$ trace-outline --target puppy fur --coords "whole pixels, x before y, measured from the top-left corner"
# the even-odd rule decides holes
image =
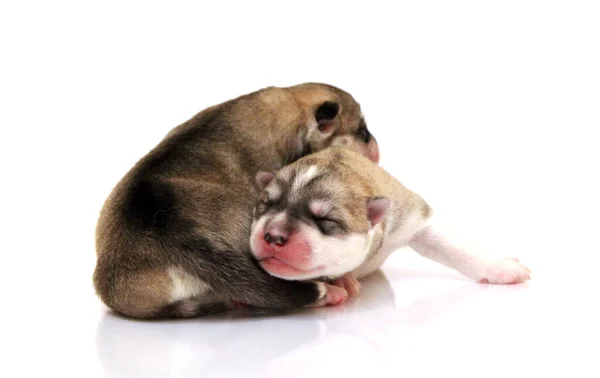
[[[272,275],[289,280],[334,280],[351,291],[347,284],[357,284],[351,280],[363,277],[377,270],[394,250],[409,246],[422,255],[454,269],[475,280],[488,283],[512,283],[523,282],[529,278],[529,269],[514,259],[493,259],[472,251],[452,241],[434,225],[432,209],[424,199],[404,186],[385,170],[362,156],[348,149],[334,147],[307,156],[283,168],[275,174],[259,173],[265,188],[256,203],[250,241],[253,253],[263,268]]]
[[[239,302],[260,307],[292,308],[324,303],[328,287],[318,282],[292,282],[276,278],[263,271],[251,255],[248,241],[252,219],[252,209],[258,188],[254,179],[257,171],[275,171],[305,155],[335,145],[353,149],[374,161],[380,159],[376,140],[368,131],[358,103],[345,91],[326,84],[307,83],[287,88],[269,87],[208,108],[169,132],[161,142],[135,164],[113,189],[102,208],[96,230],[97,262],[93,277],[94,287],[101,300],[110,308],[126,316],[138,318],[187,317],[230,309]]]

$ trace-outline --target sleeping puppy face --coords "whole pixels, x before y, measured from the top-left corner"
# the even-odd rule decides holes
[[[359,153],[375,163],[379,163],[380,155],[377,141],[368,129],[366,121],[359,105],[350,94],[332,86],[325,86],[311,87],[311,83],[294,89],[299,92],[297,98],[310,110],[308,127],[303,140],[304,145],[308,147],[309,152],[316,152],[331,146],[337,146],[346,147]]]
[[[389,207],[389,199],[370,197],[359,185],[347,184],[333,165],[323,166],[314,161],[314,155],[304,158],[284,168],[276,174],[262,172],[257,175],[257,180],[263,188],[255,207],[250,242],[253,255],[259,261],[262,268],[272,275],[286,280],[307,280],[321,277],[330,278],[338,277],[357,268],[367,259],[373,242],[372,230],[384,217]]]

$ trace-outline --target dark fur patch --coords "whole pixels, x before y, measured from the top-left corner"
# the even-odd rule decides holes
[[[190,124],[187,129],[166,139],[161,143],[140,163],[138,175],[144,177],[155,175],[167,174],[171,176],[184,174],[191,171],[197,172],[201,169],[209,172],[213,172],[220,169],[220,162],[216,161],[212,156],[210,147],[216,143],[228,141],[231,136],[231,125],[224,121],[220,115],[221,111],[212,111],[214,112],[190,120]]]
[[[187,269],[193,272],[216,291],[232,300],[259,307],[278,308],[299,308],[315,302],[318,298],[319,294],[316,284],[312,282],[288,281],[271,276],[261,268],[259,264],[251,255],[250,251],[242,252],[230,250],[219,250],[206,239],[199,237],[192,237],[181,244],[182,255],[186,261],[184,263]]]
[[[224,312],[232,309],[223,302],[219,302],[206,304],[198,301],[200,303],[194,303],[195,298],[189,298],[184,300],[172,303],[164,307],[157,313],[153,317],[157,319],[182,318],[212,315]]]
[[[173,221],[176,216],[175,206],[176,202],[173,190],[168,184],[155,179],[144,179],[137,180],[129,189],[124,208],[125,218],[129,223],[147,229],[153,229],[159,231],[166,230],[169,223]]]
[[[177,212],[177,201],[174,188],[168,183],[160,179],[161,176],[184,176],[189,172],[213,172],[221,170],[221,162],[214,158],[206,147],[220,141],[227,140],[232,127],[222,120],[221,111],[214,111],[205,115],[191,119],[186,129],[164,140],[138,164],[138,171],[132,180],[132,185],[128,188],[123,207],[123,212],[128,223],[147,230],[173,233],[178,226],[177,232],[187,232],[186,227],[179,227],[185,224]]]

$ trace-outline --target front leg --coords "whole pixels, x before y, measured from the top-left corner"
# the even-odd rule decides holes
[[[269,275],[249,253],[242,254],[227,250],[216,253],[211,249],[206,247],[204,243],[196,242],[197,245],[186,246],[192,253],[185,254],[188,269],[215,291],[229,300],[232,308],[248,305],[254,307],[280,309],[295,309],[303,307],[316,307],[330,305],[338,305],[347,299],[348,295],[345,289],[322,282],[285,280]]]
[[[482,283],[501,284],[511,284],[524,282],[530,278],[530,269],[515,258],[494,259],[474,253],[458,245],[432,226],[428,226],[416,234],[410,239],[409,246],[421,255],[446,266],[454,269],[468,277]]]

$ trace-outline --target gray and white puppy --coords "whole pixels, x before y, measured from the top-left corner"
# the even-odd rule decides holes
[[[93,279],[96,292],[105,304],[119,313],[135,318],[186,317],[232,308],[237,302],[261,307],[282,308],[322,305],[338,301],[344,289],[319,282],[292,282],[273,277],[260,268],[250,252],[249,239],[253,205],[258,193],[254,178],[259,170],[277,170],[305,155],[333,145],[341,145],[359,152],[375,162],[380,158],[377,143],[367,129],[359,104],[346,92],[326,84],[308,83],[286,88],[266,88],[206,109],[173,130],[123,177],[106,200],[101,212],[96,231],[97,262]]]
[[[476,253],[451,239],[434,224],[431,207],[419,195],[405,187],[381,167],[349,149],[333,147],[298,160],[275,173],[259,172],[257,177],[264,187],[255,207],[250,241],[253,253],[263,269],[276,277],[289,280],[329,280],[346,289],[350,295],[357,295],[360,287],[357,280],[377,270],[392,252],[402,247],[409,246],[422,255],[450,267],[479,282],[505,284],[522,282],[529,279],[529,269],[515,259],[496,259]]]

